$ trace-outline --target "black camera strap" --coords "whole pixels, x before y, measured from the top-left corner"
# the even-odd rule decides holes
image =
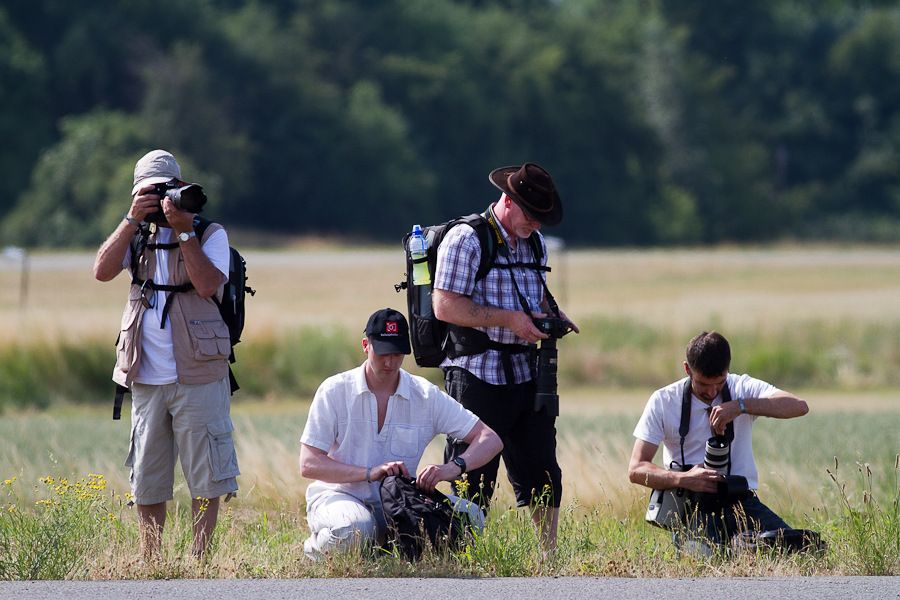
[[[508,271],[522,309],[529,317],[533,318],[528,302],[517,283],[514,272],[514,268],[530,269],[538,272],[538,277],[544,290],[549,307],[557,318],[561,318],[559,307],[547,285],[543,273],[548,272],[552,269],[540,263],[540,259],[543,255],[540,249],[540,242],[534,234],[528,239],[535,262],[527,263],[513,261],[508,245],[500,230],[490,206],[483,215],[489,224],[495,240],[498,254],[504,258],[505,263],[494,262],[491,268],[502,268]],[[513,371],[510,350],[489,346],[489,348],[500,350],[501,361],[508,383],[513,381]],[[528,351],[533,351],[536,346],[514,344]],[[500,346],[511,346],[506,343]]]
[[[150,233],[149,227],[140,226],[136,235],[136,240],[131,247],[132,252],[131,261],[132,284],[141,287],[142,291],[146,288],[155,292],[160,291],[169,292],[160,319],[160,329],[164,329],[173,298],[175,293],[183,293],[194,289],[193,283],[189,282],[177,285],[157,284],[149,276],[146,280],[138,278],[138,269],[139,261],[145,250],[172,250],[180,247],[178,242],[162,243],[152,243],[148,241]],[[195,218],[194,228],[197,229],[197,219]]]
[[[508,269],[511,278],[520,304],[523,310],[529,317],[533,317],[528,304],[527,300],[520,290],[513,271],[514,267],[526,268],[538,271],[538,276],[547,299],[548,305],[556,318],[561,318],[560,310],[556,301],[546,284],[545,275],[541,272],[549,272],[551,268],[536,262],[530,263],[514,262],[511,256],[508,245],[496,222],[493,212],[489,209],[484,215],[491,227],[495,236],[498,254],[504,258],[507,263],[496,263],[493,267]],[[531,254],[535,254],[533,246]]]
[[[691,410],[692,387],[690,378],[689,377],[683,392],[681,411],[681,417],[679,429],[681,457],[681,465],[683,468],[686,464],[684,450],[684,442],[689,431]],[[734,426],[732,421],[727,424],[724,439],[729,445],[729,472],[731,463],[730,459],[731,443],[734,439]],[[732,401],[730,390],[726,378],[726,382],[721,391],[722,399],[722,404]]]

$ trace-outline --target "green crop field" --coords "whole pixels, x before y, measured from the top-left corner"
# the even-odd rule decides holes
[[[298,440],[314,388],[324,376],[362,361],[358,343],[367,314],[385,305],[403,309],[406,299],[392,288],[402,277],[402,256],[392,248],[342,252],[316,248],[285,252],[247,252],[251,282],[259,293],[248,301],[248,325],[238,354],[238,377],[246,386],[233,400],[242,493],[225,511],[216,550],[207,563],[183,564],[190,527],[184,510],[190,498],[179,482],[164,562],[152,566],[135,562],[135,513],[123,505],[128,473],[122,465],[129,435],[127,410],[121,423],[110,421],[112,346],[127,285],[125,277],[105,285],[92,280],[90,254],[31,256],[28,293],[22,306],[17,265],[0,263],[0,397],[0,477],[6,481],[0,503],[0,578],[42,577],[279,576],[391,574],[526,575],[531,573],[625,575],[900,573],[900,518],[897,456],[900,451],[900,301],[900,262],[891,248],[820,248],[696,250],[692,251],[573,251],[555,255],[550,285],[568,314],[582,326],[582,334],[561,340],[559,449],[566,488],[560,552],[549,562],[542,560],[523,514],[513,508],[510,486],[502,487],[485,537],[464,555],[436,556],[414,569],[388,557],[371,564],[358,557],[314,565],[303,562],[300,550],[305,531],[303,494],[306,486],[297,469]],[[735,372],[748,372],[801,395],[810,403],[810,415],[790,421],[760,420],[753,433],[763,499],[796,526],[820,529],[831,544],[827,555],[817,560],[757,556],[740,566],[728,561],[706,562],[674,555],[666,534],[642,523],[647,491],[627,482],[626,469],[635,421],[652,390],[680,377],[684,345],[691,334],[714,327],[732,339]],[[67,528],[81,554],[59,567],[8,560],[26,530],[38,536],[48,526]],[[91,474],[103,476],[102,492],[69,506],[59,493]],[[423,462],[440,460],[440,440],[429,448]],[[437,380],[435,370],[420,370],[409,368]],[[65,547],[66,537],[51,542]]]

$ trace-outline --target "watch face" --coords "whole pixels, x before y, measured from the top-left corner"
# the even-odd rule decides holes
[[[190,235],[190,234],[186,232],[183,232],[178,235],[179,240],[183,242],[185,242],[189,240],[191,236]]]

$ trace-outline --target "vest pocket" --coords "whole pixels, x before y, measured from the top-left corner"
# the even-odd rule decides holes
[[[212,360],[226,358],[230,355],[231,350],[230,341],[230,334],[223,320],[188,320],[188,327],[194,350],[194,357],[198,360]]]
[[[236,453],[233,440],[233,425],[230,419],[226,418],[207,425],[210,450],[210,463],[213,481],[218,482],[235,477],[240,474],[237,462]]]
[[[137,346],[140,342],[136,339],[137,331],[136,323],[139,317],[142,313],[138,307],[129,306],[123,315],[120,331],[116,341],[117,361],[117,366],[123,373],[128,373],[134,364],[136,358]]]

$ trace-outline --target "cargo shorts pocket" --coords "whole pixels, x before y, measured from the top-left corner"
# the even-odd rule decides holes
[[[230,419],[223,419],[207,425],[210,450],[210,463],[213,481],[218,482],[235,477],[240,474],[233,439],[233,425]]]
[[[227,358],[231,352],[230,335],[226,324],[221,320],[189,320],[187,326],[194,344],[194,358],[201,361]]]
[[[135,455],[136,450],[135,447],[135,441],[136,433],[135,428],[132,428],[129,445],[129,451],[125,460],[124,465],[125,466],[133,469],[134,465]]]

